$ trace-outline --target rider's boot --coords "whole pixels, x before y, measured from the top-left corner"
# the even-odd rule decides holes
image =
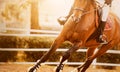
[[[106,20],[105,22],[103,21],[101,21],[100,25],[99,29],[100,27],[100,31],[99,42],[102,44],[107,44],[108,42],[107,43],[107,38],[105,34],[103,34],[104,29],[106,24]]]

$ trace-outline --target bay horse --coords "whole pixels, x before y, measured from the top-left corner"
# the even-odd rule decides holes
[[[64,25],[62,30],[61,32],[55,40],[51,46],[50,50],[40,59],[37,61],[35,65],[28,70],[28,72],[34,72],[40,65],[41,67],[41,63],[45,62],[49,58],[51,54],[53,54],[60,45],[65,41],[70,41],[72,43],[72,47],[67,51],[66,51],[61,60],[59,65],[57,66],[56,71],[56,72],[60,72],[64,65],[64,63],[70,56],[71,55],[79,49],[84,47],[88,48],[87,52],[86,53],[86,60],[84,64],[80,66],[76,69],[79,72],[85,72],[90,65],[94,59],[102,55],[109,49],[113,47],[119,43],[120,39],[120,20],[115,14],[111,13],[109,15],[110,19],[111,17],[112,24],[111,29],[107,30],[104,30],[104,34],[108,37],[107,38],[108,43],[106,44],[101,45],[98,41],[99,33],[99,24],[97,24],[96,20],[98,19],[96,18],[97,16],[99,21],[99,18],[97,12],[96,14],[97,9],[96,8],[96,4],[94,0],[75,0],[74,9],[72,14],[68,19]],[[98,48],[97,52],[95,52],[96,48]],[[74,72],[73,70],[72,72]]]

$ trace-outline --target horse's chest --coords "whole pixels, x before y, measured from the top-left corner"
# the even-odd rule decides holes
[[[85,40],[83,39],[87,36],[88,30],[89,29],[81,29],[83,30],[79,29],[81,30],[77,29],[71,32],[68,32],[67,35],[67,39],[72,42],[83,40]]]
[[[75,32],[67,34],[67,40],[71,41],[72,42],[79,41],[80,40],[80,36],[78,32]]]

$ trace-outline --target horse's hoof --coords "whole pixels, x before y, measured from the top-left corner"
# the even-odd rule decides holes
[[[37,72],[35,71],[37,70],[32,67],[28,68],[28,71],[26,72]]]
[[[62,70],[57,67],[56,69],[55,67],[55,72],[62,72]]]
[[[60,72],[60,70],[58,69],[56,69],[56,72]]]

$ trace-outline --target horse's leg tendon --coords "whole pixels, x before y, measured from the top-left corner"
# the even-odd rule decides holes
[[[64,63],[62,62],[64,62],[69,58],[72,53],[79,49],[79,43],[76,44],[66,52],[65,53],[62,58],[59,65],[58,66],[56,70],[56,72],[58,72],[63,69]]]
[[[45,62],[50,56],[50,55],[54,53],[59,46],[64,40],[61,38],[57,38],[52,45],[49,51],[43,56],[42,57],[42,58],[38,60],[36,64],[27,71],[29,72],[33,72],[38,68],[39,68],[40,65],[41,67],[41,63]]]
[[[90,64],[94,61],[88,58],[83,66],[82,70],[81,71],[81,72],[85,72],[86,70],[90,65]],[[80,72],[79,70],[78,72]]]
[[[94,52],[96,48],[97,47],[92,47],[94,48],[88,48],[87,52],[86,53],[86,58],[87,58],[85,63],[77,68],[78,72],[80,72],[80,70],[84,67],[86,62],[90,62],[89,59],[94,53]]]

